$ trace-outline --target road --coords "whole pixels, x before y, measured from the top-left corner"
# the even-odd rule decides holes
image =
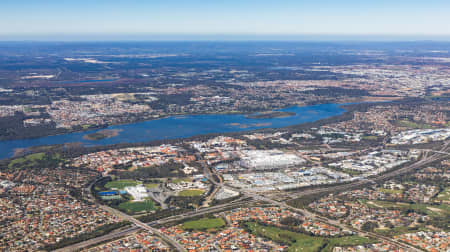
[[[98,243],[116,238],[130,234],[140,229],[146,230],[152,234],[158,236],[164,241],[179,251],[184,252],[186,251],[182,245],[172,238],[163,233],[157,229],[152,227],[149,225],[140,221],[135,218],[115,209],[108,206],[99,204],[99,207],[108,212],[124,220],[126,220],[134,224],[136,226],[120,232],[115,232],[80,243],[75,244],[58,250],[56,251],[75,251],[85,247],[93,245]],[[88,196],[88,200],[94,201],[94,196],[90,193],[92,193],[92,187],[95,183],[94,181],[86,188],[86,192]]]
[[[229,208],[238,207],[242,206],[242,202],[238,201],[216,206],[205,208],[195,211],[185,213],[161,219],[148,224],[142,222],[117,210],[102,205],[103,208],[135,224],[137,226],[119,232],[115,232],[64,248],[56,251],[72,251],[126,235],[135,232],[141,228],[159,236],[164,240],[173,246],[179,251],[186,251],[178,242],[159,231],[159,230],[150,226],[154,225],[158,225],[181,220],[209,213],[220,211]],[[368,179],[357,181],[349,184],[334,186],[323,188],[310,189],[299,192],[289,193],[289,196],[297,198],[327,192],[334,192],[362,186],[378,181],[382,181],[399,175],[407,173],[422,167],[442,158],[442,155],[450,155],[446,150],[450,141],[444,143],[444,147],[439,151],[433,150],[427,150],[425,151],[436,153],[430,156],[426,155],[419,161],[412,164],[390,172]],[[246,205],[260,201],[263,201],[301,213],[305,216],[311,218],[315,218],[332,225],[351,230],[360,234],[378,239],[396,245],[409,251],[422,251],[411,246],[381,235],[369,232],[366,232],[349,227],[338,222],[312,213],[304,209],[300,209],[290,206],[283,201],[278,201],[271,198],[254,193],[247,192],[241,190],[240,193],[245,196],[253,198],[253,200],[247,201]],[[228,188],[221,182],[215,181],[209,169],[205,169],[205,174],[218,188],[223,187]],[[236,188],[230,188],[228,189],[236,191]]]
[[[123,230],[111,233],[110,234],[98,237],[82,242],[69,246],[59,249],[53,251],[57,252],[76,251],[77,251],[90,246],[104,242],[109,240],[116,239],[131,234],[140,230],[140,228],[135,226]]]
[[[319,189],[312,189],[294,194],[296,197],[300,197],[325,192],[334,192],[347,189],[358,186],[362,186],[371,183],[374,181],[380,181],[413,171],[438,160],[444,155],[450,155],[446,151],[450,141],[446,141],[440,151],[430,150],[426,151],[437,153],[430,156],[424,154],[422,159],[412,164],[390,172],[381,175],[371,179],[367,179],[344,185]],[[324,222],[344,229],[348,229],[358,233],[369,237],[373,237],[386,242],[397,245],[398,247],[407,249],[407,251],[422,251],[412,246],[378,234],[370,232],[366,232],[341,224],[340,222],[323,217],[310,212],[305,209],[300,209],[287,205],[286,202],[282,202],[257,194],[244,191],[241,191],[242,194],[248,196],[282,207],[301,213],[306,217],[318,219]]]
[[[135,224],[136,226],[148,231],[152,234],[154,234],[160,237],[166,242],[175,248],[179,251],[184,252],[186,252],[185,248],[175,240],[172,237],[168,236],[157,229],[152,227],[149,225],[140,221],[135,218],[115,209],[108,206],[102,205],[100,205],[101,208],[123,219],[131,222]]]
[[[450,141],[445,143],[442,149],[438,151],[432,151],[437,153],[431,156],[426,155],[420,160],[412,164],[376,177],[375,178],[362,180],[349,184],[341,185],[332,187],[324,188],[311,189],[297,193],[289,193],[290,196],[301,197],[327,192],[334,192],[373,183],[376,181],[381,181],[398,176],[399,175],[407,173],[422,167],[435,161],[441,158],[442,154],[450,155],[445,151],[450,143]],[[342,224],[340,222],[323,217],[310,212],[304,209],[300,209],[290,206],[281,200],[281,202],[258,194],[240,190],[241,194],[252,198],[270,203],[293,211],[302,213],[305,217],[314,218],[341,228],[351,230],[360,234],[393,244],[401,248],[407,249],[407,251],[421,251],[415,247],[375,233],[362,231]],[[227,188],[226,186],[221,183],[213,182],[218,186]],[[236,190],[236,188],[229,188],[231,190]]]
[[[322,193],[329,193],[336,192],[366,185],[381,181],[398,176],[399,175],[405,174],[429,164],[442,158],[442,155],[450,155],[442,151],[435,151],[436,153],[410,165],[404,167],[375,177],[357,181],[350,183],[342,185],[335,186],[331,186],[324,188],[314,188],[305,190],[298,192],[292,192],[288,193],[288,196],[293,199],[294,198],[300,198],[306,196]],[[448,143],[444,146],[447,148]]]
[[[98,237],[79,243],[71,245],[61,249],[55,250],[59,252],[66,251],[77,251],[84,248],[107,241],[129,235],[143,228],[159,236],[160,231],[150,226],[160,225],[168,223],[198,216],[210,213],[223,211],[224,209],[242,206],[243,202],[236,199],[236,201],[224,204],[202,209],[168,217],[155,221],[146,224],[139,221],[133,218],[128,220],[135,224],[134,220],[138,221],[141,225],[140,226],[136,225],[121,231],[108,234]],[[104,210],[110,211],[114,214],[119,214],[123,218],[122,216],[129,218],[132,217],[122,213],[117,210],[110,208],[106,206],[102,206]],[[245,201],[245,204],[251,204],[259,201],[255,199]],[[150,230],[144,227],[148,227],[153,228]],[[168,237],[166,235],[161,233],[164,237]],[[178,250],[181,251],[186,251],[184,250]],[[153,232],[156,230],[158,232]]]
[[[383,236],[375,233],[362,231],[349,226],[343,224],[335,220],[329,219],[311,212],[305,209],[301,209],[293,207],[289,205],[285,202],[281,202],[256,194],[254,198],[271,203],[271,204],[276,205],[289,210],[303,214],[305,217],[310,218],[316,219],[328,224],[339,227],[342,229],[347,229],[364,236],[370,237],[396,245],[401,248],[407,249],[407,251],[415,251],[419,252],[420,250],[408,244],[402,243],[388,237]]]
[[[204,160],[203,160],[199,162],[202,164],[200,165],[202,165],[205,177],[212,183],[216,186],[215,187],[213,191],[204,201],[202,205],[202,207],[208,207],[209,205],[212,201],[217,193],[221,188],[221,180],[220,176],[216,176],[220,179],[219,183],[216,181],[211,173],[211,171]],[[198,159],[202,158],[198,156],[197,156]]]

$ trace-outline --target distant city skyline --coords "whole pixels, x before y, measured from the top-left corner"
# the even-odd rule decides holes
[[[343,0],[339,1],[323,0],[316,1],[274,0],[232,0],[220,2],[199,0],[184,1],[180,0],[156,0],[152,1],[136,0],[59,1],[55,0],[2,0],[0,4],[0,40],[168,40],[251,40],[256,39],[271,40],[331,40],[335,39],[376,40],[428,40],[450,40],[450,15],[450,1],[432,0],[427,1],[413,0],[407,1],[403,0],[391,1],[386,0],[370,1]]]

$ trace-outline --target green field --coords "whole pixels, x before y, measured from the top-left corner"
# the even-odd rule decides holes
[[[413,204],[397,202],[381,201],[375,200],[371,202],[367,201],[366,203],[369,207],[382,208],[393,208],[405,211],[412,210],[416,212],[421,212],[426,214],[432,217],[441,217],[450,214],[450,207],[447,205],[449,204],[433,205],[421,203],[415,203]]]
[[[105,188],[111,189],[115,188],[120,190],[128,186],[135,186],[141,183],[131,180],[117,180],[115,181],[111,181],[105,184]]]
[[[176,179],[173,179],[172,178],[171,183],[177,184],[183,182],[191,182],[192,180],[188,178],[174,178]]]
[[[409,128],[416,129],[424,129],[431,128],[431,126],[427,124],[421,123],[412,122],[412,121],[405,119],[401,120],[396,121],[397,125]]]
[[[145,183],[144,186],[148,189],[156,188],[159,184],[155,183]]]
[[[378,189],[381,193],[382,192],[390,194],[396,194],[403,193],[403,190],[395,189],[390,189],[380,188]]]
[[[376,140],[379,138],[376,136],[371,135],[367,136],[363,136],[362,139],[365,140],[369,140],[374,141],[372,140]]]
[[[274,241],[290,245],[288,251],[296,251],[313,252],[318,251],[323,244],[323,238],[317,237],[313,237],[308,235],[302,234],[280,229],[275,227],[268,227],[255,223],[247,223],[249,228],[254,235],[268,238]]]
[[[27,164],[27,166],[32,166],[37,163],[37,161],[44,159],[45,153],[34,153],[36,154],[31,154],[24,157],[14,159],[8,164],[8,168],[12,168],[17,166],[21,166],[25,164]]]
[[[184,190],[179,192],[178,195],[178,196],[187,197],[199,196],[204,195],[202,194],[206,191],[199,189],[192,189],[190,190]]]
[[[392,236],[399,235],[407,233],[412,233],[420,231],[427,231],[427,229],[423,227],[419,226],[420,227],[408,227],[401,226],[392,228],[384,229],[375,229],[374,231],[379,234],[386,236]]]
[[[188,230],[197,230],[216,229],[225,226],[225,221],[221,218],[202,218],[202,219],[190,221],[183,223],[182,228]]]
[[[325,239],[325,242],[327,242],[327,246],[320,252],[332,252],[334,247],[339,246],[353,246],[365,244],[375,243],[378,241],[373,239],[354,235],[355,236],[348,236],[336,238],[333,238]]]
[[[342,172],[346,173],[353,176],[357,176],[362,174],[362,172],[356,170],[346,169],[342,169]]]
[[[450,187],[446,187],[445,190],[438,194],[437,199],[439,200],[446,201],[450,201]]]
[[[63,160],[61,157],[61,155],[57,153],[58,154],[49,155],[43,152],[39,152],[22,157],[14,159],[8,164],[8,168],[14,168],[21,169],[30,168],[34,168],[53,167]]]
[[[147,200],[143,201],[138,201],[136,202],[130,201],[119,204],[119,209],[127,213],[132,214],[142,212],[146,212],[151,211],[156,209],[155,203],[151,200]]]
[[[357,236],[349,236],[336,238],[332,238],[316,237],[305,234],[292,232],[292,231],[285,230],[275,227],[267,226],[263,226],[257,223],[249,222],[247,224],[251,232],[255,235],[265,237],[270,239],[274,241],[290,245],[288,251],[298,251],[311,252],[322,251],[331,252],[334,246],[352,246],[364,244],[373,243],[377,241],[368,238]]]

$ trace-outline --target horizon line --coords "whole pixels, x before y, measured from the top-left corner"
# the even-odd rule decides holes
[[[46,34],[0,34],[0,42],[93,42],[95,41],[100,42],[113,41],[134,42],[145,41],[149,42],[154,41],[289,41],[293,42],[310,41],[325,42],[330,41],[361,41],[386,42],[390,41],[395,42],[429,41],[444,42],[450,42],[450,34],[336,34],[279,34],[221,34],[181,33],[149,33],[145,34],[139,33],[94,33],[51,33]]]

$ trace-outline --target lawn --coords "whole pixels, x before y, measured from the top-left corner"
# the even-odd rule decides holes
[[[249,228],[254,235],[259,236],[265,237],[277,242],[290,245],[288,251],[295,251],[314,252],[318,251],[322,247],[324,243],[324,239],[320,237],[314,237],[304,234],[297,233],[290,231],[284,230],[274,227],[268,227],[260,225],[259,224],[250,222],[251,223],[247,223]]]
[[[374,200],[370,201],[367,201],[365,202],[367,206],[374,208],[403,208],[410,204],[404,203],[393,202],[385,201]]]
[[[421,203],[415,203],[413,204],[397,202],[382,201],[374,200],[372,203],[370,202],[365,203],[370,207],[387,208],[393,208],[405,211],[408,210],[412,210],[417,212],[421,212],[425,213],[431,217],[441,217],[450,214],[450,207],[446,204],[437,205],[433,205]]]
[[[426,129],[431,128],[431,126],[427,124],[422,123],[418,123],[410,121],[410,120],[405,119],[403,120],[398,120],[397,123],[399,126],[408,127],[406,128],[421,129]]]
[[[445,190],[438,194],[437,199],[439,200],[446,201],[450,201],[450,187],[446,187]]]
[[[354,246],[364,244],[373,243],[377,241],[375,240],[358,236],[349,236],[336,238],[332,238],[316,237],[305,234],[292,232],[292,231],[285,230],[275,227],[267,226],[263,226],[258,223],[250,222],[246,224],[254,235],[265,237],[277,242],[290,245],[288,251],[298,251],[311,252],[322,251],[331,252],[335,246]],[[322,250],[319,248],[323,248]]]
[[[356,170],[346,169],[342,169],[342,172],[349,174],[349,175],[358,176],[362,174],[362,172]]]
[[[387,236],[391,236],[400,235],[406,233],[412,233],[420,231],[427,231],[427,229],[423,227],[419,226],[420,227],[410,227],[398,226],[400,227],[396,227],[387,229],[375,229],[375,232],[382,235]]]
[[[204,195],[202,194],[206,191],[199,189],[192,189],[190,190],[184,190],[179,192],[178,195],[178,196],[187,197],[199,196]]]
[[[151,211],[156,209],[155,203],[151,200],[146,200],[144,201],[135,201],[137,202],[130,201],[119,204],[119,209],[127,213],[132,214],[146,211]]]
[[[119,189],[119,190],[124,188],[128,186],[135,186],[141,183],[131,180],[117,180],[115,181],[111,181],[107,183],[106,183],[104,187],[110,189],[115,188]]]
[[[192,180],[188,178],[174,178],[176,179],[173,179],[172,178],[171,183],[177,184],[183,182],[191,182]]]
[[[34,166],[37,162],[41,160],[45,157],[45,153],[41,153],[36,153],[28,155],[24,157],[14,159],[8,164],[8,168],[12,168],[16,166],[21,166],[25,165],[28,167]]]
[[[155,188],[160,184],[154,183],[146,183],[144,184],[147,189],[150,189]]]
[[[358,245],[375,243],[378,241],[377,240],[365,237],[358,236],[354,235],[356,236],[348,236],[336,238],[331,238],[326,240],[327,242],[327,246],[320,252],[332,252],[334,247],[339,246],[354,246]]]
[[[370,135],[368,136],[363,136],[362,139],[365,140],[376,140],[379,138],[376,136]]]
[[[398,194],[403,193],[403,190],[397,189],[390,189],[380,188],[378,189],[381,193],[382,192],[390,194]]]
[[[198,220],[188,221],[182,224],[183,229],[188,230],[197,230],[216,229],[225,226],[225,221],[221,218],[203,218]]]

